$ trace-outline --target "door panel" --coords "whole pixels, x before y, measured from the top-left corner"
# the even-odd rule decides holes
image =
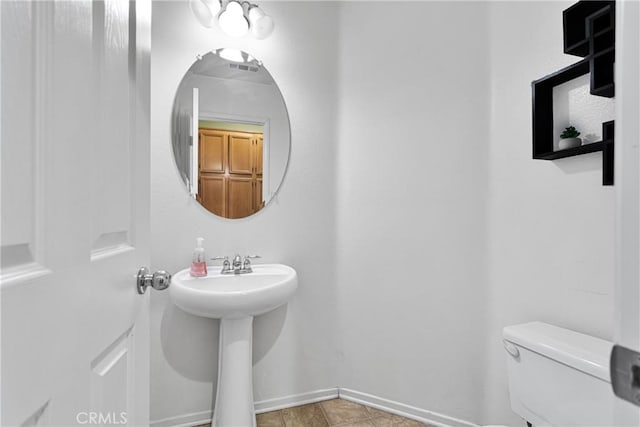
[[[206,209],[215,214],[224,217],[226,216],[226,178],[222,175],[212,175],[202,174],[200,180],[200,197],[199,201]]]
[[[103,424],[123,411],[128,425],[148,424],[148,296],[137,295],[133,277],[139,266],[149,264],[149,127],[149,88],[150,2],[118,0],[96,1],[13,1],[0,2],[2,69],[1,150],[2,166],[2,265],[1,278],[2,425],[76,425],[92,413],[102,414]]]
[[[110,418],[119,420],[126,417],[132,410],[128,404],[133,399],[130,395],[134,381],[132,374],[134,366],[132,341],[134,337],[131,329],[115,341],[108,349],[91,362],[91,388],[90,392],[92,412],[110,412]]]
[[[259,136],[256,138],[254,152],[255,159],[254,161],[255,173],[261,175],[263,174],[263,137]]]
[[[122,108],[130,103],[129,69],[135,65],[129,62],[129,3],[122,0],[97,1],[93,6],[93,35],[91,47],[93,54],[93,75],[97,97],[95,103],[96,108],[92,116],[97,131],[91,135],[87,142],[91,144],[93,187],[93,238],[92,251],[102,252],[107,248],[129,244],[128,233],[131,223],[131,171],[130,145],[135,139],[131,133],[131,108]]]
[[[262,178],[257,178],[255,182],[254,183],[254,190],[253,194],[254,200],[254,206],[253,204],[254,211],[257,211],[263,208],[264,203],[262,194],[263,182]]]
[[[250,177],[230,177],[228,179],[228,193],[227,218],[243,218],[253,213],[253,191],[254,180]]]
[[[234,174],[245,174],[252,175],[252,134],[234,133],[229,133],[229,173]]]
[[[200,160],[199,173],[225,173],[226,169],[227,147],[226,139],[226,134],[222,132],[206,130],[200,130]]]
[[[29,276],[34,277],[49,272],[42,264],[42,245],[40,219],[35,214],[42,209],[37,207],[41,200],[33,195],[42,193],[43,182],[40,173],[36,173],[36,162],[42,159],[36,156],[42,152],[42,136],[36,134],[34,124],[43,119],[43,107],[41,93],[36,94],[34,82],[35,78],[34,63],[42,60],[31,55],[23,55],[32,48],[34,41],[34,16],[31,5],[25,2],[3,3],[0,12],[3,20],[11,20],[11,25],[2,23],[2,40],[8,40],[1,45],[2,61],[10,62],[12,67],[2,67],[2,158],[2,176],[12,177],[11,181],[3,178],[1,192],[2,196],[1,211],[3,282],[9,282],[14,278]],[[20,182],[19,187],[13,182]]]

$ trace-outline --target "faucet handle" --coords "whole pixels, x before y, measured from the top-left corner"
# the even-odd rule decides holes
[[[246,255],[243,262],[243,268],[246,269],[250,269],[251,263],[250,259],[254,259],[261,258],[261,256],[259,255]]]

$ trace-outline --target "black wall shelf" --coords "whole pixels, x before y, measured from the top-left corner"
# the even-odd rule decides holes
[[[553,88],[567,82],[589,73],[589,59],[584,59],[543,78],[532,82],[533,104],[533,159],[545,159],[543,156],[553,151],[554,141],[558,136],[554,135],[553,116]]]
[[[554,73],[532,82],[533,118],[533,159],[552,160],[600,151],[603,151],[603,185],[613,185],[614,120],[602,124],[603,140],[574,148],[554,151],[554,139],[560,136],[554,135],[553,114],[553,88],[590,73],[590,94],[597,96],[613,98],[615,93],[614,76],[615,48],[615,1],[582,1],[576,3],[563,12],[564,53],[585,58]]]
[[[581,155],[601,151],[603,152],[603,177],[602,184],[606,186],[614,185],[614,121],[609,121],[602,124],[603,141],[594,142],[586,144],[578,147],[561,150],[545,152],[534,155],[534,159],[550,160],[554,160]]]
[[[591,143],[577,147],[540,154],[536,159],[550,160],[554,160],[569,157],[585,154],[601,151],[603,151],[605,143],[604,141],[597,142]]]
[[[603,16],[608,13],[610,15],[609,20],[609,27],[614,27],[614,14],[610,11],[615,9],[615,1],[578,1],[577,3],[563,11],[563,29],[564,53],[582,57],[587,57],[590,53],[590,33],[587,18],[592,17],[592,25],[596,27],[594,33],[604,28],[604,23],[606,20]],[[603,12],[607,7],[611,9],[607,12]]]

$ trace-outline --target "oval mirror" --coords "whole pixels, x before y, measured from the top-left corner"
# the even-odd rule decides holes
[[[290,127],[288,114],[283,97],[275,81],[262,63],[245,52],[229,49],[219,49],[198,58],[184,75],[176,93],[172,114],[172,142],[174,158],[182,179],[188,191],[204,208],[221,217],[234,219],[247,217],[264,208],[277,192],[284,178],[288,164],[290,148]]]

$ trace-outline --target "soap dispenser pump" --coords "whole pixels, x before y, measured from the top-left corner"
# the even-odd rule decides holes
[[[207,276],[206,254],[202,244],[205,238],[199,237],[196,239],[197,243],[195,250],[194,248],[192,263],[190,272],[191,276],[196,277],[202,277]]]

